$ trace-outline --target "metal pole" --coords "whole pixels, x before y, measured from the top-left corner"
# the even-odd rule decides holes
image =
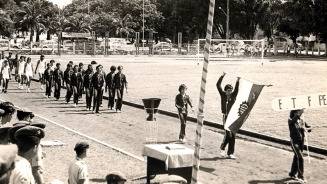
[[[193,184],[197,184],[198,182],[198,175],[200,164],[200,156],[202,137],[203,124],[204,114],[204,105],[205,101],[204,100],[206,89],[206,85],[208,69],[209,59],[209,52],[211,44],[212,31],[213,21],[215,6],[215,0],[210,0],[209,9],[207,28],[206,35],[206,39],[205,50],[203,66],[202,75],[200,94],[198,109],[197,122],[196,138],[193,165],[192,175],[192,179],[191,183]]]
[[[144,40],[144,33],[145,21],[144,14],[145,4],[144,0],[143,1],[143,22],[142,33],[143,31],[142,35],[143,33],[142,38],[142,52],[144,52],[144,45],[145,47],[144,43],[145,45]]]

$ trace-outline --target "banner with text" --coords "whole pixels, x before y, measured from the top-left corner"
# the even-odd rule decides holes
[[[327,107],[327,92],[324,93],[313,94],[307,95],[293,96],[277,98],[272,101],[272,108],[276,111],[282,111],[300,109],[306,108],[304,109],[313,108]]]

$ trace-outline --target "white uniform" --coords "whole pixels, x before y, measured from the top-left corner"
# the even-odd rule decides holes
[[[39,64],[37,70],[38,73],[40,74],[44,74],[44,72],[46,69],[46,65],[45,60],[41,61],[42,60],[39,60]]]
[[[18,156],[15,162],[15,167],[12,171],[9,182],[9,184],[35,184],[35,181],[32,173],[32,169],[30,164],[25,158]]]
[[[18,71],[18,75],[24,75],[24,70],[26,62],[25,61],[21,61],[19,62]]]
[[[7,66],[3,68],[2,73],[2,78],[5,79],[10,79],[9,72],[10,68],[8,64]]]
[[[32,63],[26,63],[25,68],[25,73],[26,77],[31,78],[33,76]]]
[[[77,157],[75,161],[72,163],[71,164],[69,168],[69,174],[68,172],[69,177],[68,182],[70,184],[77,184],[80,179],[84,179],[85,180],[85,184],[87,184],[89,183],[88,172],[87,166],[84,160],[80,158]]]

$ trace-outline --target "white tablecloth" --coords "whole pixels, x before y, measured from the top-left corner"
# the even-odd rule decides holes
[[[154,158],[162,161],[165,162],[166,168],[167,171],[169,167],[170,168],[191,167],[192,167],[193,163],[193,160],[194,150],[191,149],[181,144],[147,144],[149,145],[145,145],[143,151],[143,155],[146,156]]]

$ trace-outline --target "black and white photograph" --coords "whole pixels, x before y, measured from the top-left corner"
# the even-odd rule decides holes
[[[327,183],[327,77],[327,0],[0,0],[0,184],[322,184]]]

